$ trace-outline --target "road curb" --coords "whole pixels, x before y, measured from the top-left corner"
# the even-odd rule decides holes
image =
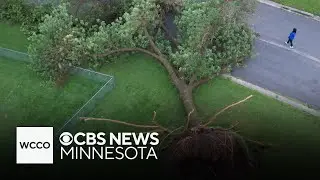
[[[313,109],[310,108],[305,105],[304,104],[294,100],[288,98],[280,95],[276,93],[265,89],[250,83],[235,77],[229,74],[225,74],[221,76],[232,81],[240,85],[244,86],[248,88],[259,92],[260,93],[277,100],[284,103],[292,106],[298,109],[308,113],[315,116],[320,117],[320,111]]]
[[[283,5],[269,0],[257,0],[258,2],[269,5],[270,6],[278,8],[291,12],[313,19],[320,22],[320,16],[315,15],[311,13],[305,11],[299,10],[298,9]]]

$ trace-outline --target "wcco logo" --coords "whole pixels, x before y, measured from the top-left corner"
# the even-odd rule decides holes
[[[16,163],[19,164],[53,164],[53,127],[17,127],[16,136]]]
[[[51,145],[49,142],[20,142],[20,147],[23,149],[29,149],[27,148],[34,149],[49,149]]]

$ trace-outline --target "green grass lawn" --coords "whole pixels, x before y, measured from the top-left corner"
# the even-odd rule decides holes
[[[17,25],[11,25],[7,23],[1,22],[0,23],[0,47],[2,47],[15,50],[17,51],[26,52],[27,50],[28,43],[27,38],[20,30],[20,27]]]
[[[245,103],[235,107],[221,115],[213,125],[228,127],[237,120],[241,123],[236,127],[240,134],[254,140],[272,144],[272,147],[263,154],[261,168],[264,175],[273,174],[277,172],[284,174],[291,174],[303,168],[319,167],[320,151],[320,118],[309,115],[303,112],[222,78],[217,78],[195,90],[194,94],[195,102],[201,115],[205,118],[210,116],[227,105],[240,100],[252,94],[254,97]],[[115,76],[115,88],[104,97],[102,101],[89,116],[107,118],[140,124],[151,124],[153,111],[157,112],[156,120],[161,124],[172,129],[184,124],[185,114],[176,89],[170,82],[168,75],[162,66],[150,58],[140,55],[121,57],[115,63],[109,64],[99,71]],[[17,124],[40,125],[50,125],[64,121],[69,116],[84,102],[90,98],[97,86],[88,81],[74,77],[63,90],[56,89],[47,86],[21,62],[12,62],[5,60],[1,60],[0,71],[0,99],[1,109],[0,114],[1,122],[0,127],[1,132],[7,132]],[[80,123],[78,129],[112,131],[129,131],[133,128],[99,121],[95,122]],[[10,41],[0,38],[0,43],[8,44],[6,48],[23,49],[25,41],[11,36],[16,39]],[[284,167],[280,169],[274,167]]]
[[[59,88],[51,85],[40,79],[34,72],[30,70],[26,63],[0,58],[0,80],[1,84],[0,89],[0,128],[1,136],[14,137],[15,130],[15,126],[48,126],[61,127],[65,121],[69,118],[87,101],[94,95],[101,86],[101,84],[82,78],[76,76],[72,76],[64,88]]]
[[[264,170],[269,168],[268,173],[276,173],[278,169],[273,168],[275,164],[287,167],[288,162],[301,161],[308,157],[309,165],[318,164],[320,145],[320,118],[312,116],[265,96],[222,78],[218,78],[195,90],[194,95],[196,104],[201,114],[204,118],[208,117],[228,105],[238,101],[250,95],[254,97],[245,103],[235,107],[221,115],[213,125],[228,127],[237,120],[241,123],[237,126],[239,133],[251,139],[273,145],[262,157],[263,163],[261,166]],[[140,124],[151,124],[153,110],[157,112],[157,120],[161,124],[171,128],[178,127],[184,124],[184,113],[181,102],[179,101],[177,92],[168,79],[169,78],[166,72],[158,63],[151,59],[140,55],[135,55],[129,58],[125,57],[119,59],[116,63],[110,64],[101,70],[104,73],[114,75],[116,79],[116,86],[114,90],[105,96],[104,101],[88,116],[107,118]],[[84,123],[79,126],[88,130],[119,131],[133,130],[134,129],[106,122],[97,121]],[[282,168],[281,172],[285,172]]]
[[[115,76],[115,87],[111,92],[106,95],[101,103],[89,116],[102,118],[108,118],[135,123],[140,124],[152,124],[151,122],[154,110],[157,113],[156,120],[165,126],[174,127],[181,125],[184,119],[184,111],[177,92],[168,79],[168,75],[161,65],[153,60],[140,55],[137,55],[129,57],[122,57],[117,63],[109,64],[102,69],[101,72]],[[95,122],[87,122],[80,127],[85,127],[91,130],[101,129],[103,126],[103,130],[108,131],[120,131],[130,130],[130,128],[126,128],[121,125],[112,124],[103,122]]]
[[[296,170],[301,170],[305,168],[312,168],[319,167],[320,135],[320,118],[309,115],[294,108],[241,86],[234,83],[226,79],[218,78],[201,87],[195,91],[195,99],[201,113],[206,117],[217,111],[226,105],[236,102],[250,95],[254,95],[252,99],[240,105],[233,108],[222,115],[217,119],[216,124],[227,127],[235,121],[240,121],[236,129],[240,134],[253,140],[265,143],[272,144],[271,148],[266,151],[262,157],[262,163],[260,167],[264,176],[272,175],[281,173],[281,175],[289,174]],[[280,169],[276,168],[284,167]]]
[[[296,8],[302,10],[318,15],[320,15],[320,1],[318,0],[272,0],[274,1],[282,4],[288,6]]]

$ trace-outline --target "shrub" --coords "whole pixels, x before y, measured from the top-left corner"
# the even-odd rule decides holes
[[[43,77],[55,81],[59,81],[67,76],[72,66],[80,66],[84,61],[87,54],[86,49],[85,36],[86,32],[85,27],[88,24],[80,20],[78,24],[75,19],[68,13],[67,4],[62,4],[53,10],[51,14],[44,17],[43,22],[39,24],[37,33],[35,32],[29,37],[30,43],[28,51],[32,61],[32,68]]]
[[[69,0],[71,3],[71,13],[78,18],[82,19],[90,23],[96,24],[96,19],[98,19],[104,21],[108,24],[112,22],[117,18],[123,15],[130,7],[132,0],[79,0]]]
[[[25,34],[30,35],[30,31],[35,31],[38,23],[42,22],[42,16],[43,18],[46,14],[50,14],[52,10],[52,4],[37,5],[35,4],[27,3],[23,0],[3,0],[0,4],[0,20],[5,21],[7,21],[14,24],[20,24],[22,25],[22,29]]]
[[[53,6],[50,4],[43,4],[45,5],[41,5],[33,6],[31,9],[31,14],[30,12],[29,16],[26,16],[24,22],[22,22],[22,30],[25,34],[30,35],[31,35],[30,33],[34,31],[37,31],[37,25],[43,21],[43,17],[46,15],[51,13],[53,9]]]
[[[26,5],[23,0],[3,0],[3,1],[0,5],[1,12],[0,13],[0,17],[2,20],[6,20],[10,21],[14,23],[20,23],[24,21],[25,17],[26,14],[27,16],[30,12],[30,8],[29,10],[27,3]]]

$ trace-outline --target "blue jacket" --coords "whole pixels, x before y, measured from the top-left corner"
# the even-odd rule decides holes
[[[289,36],[289,39],[292,40],[295,38],[296,33],[295,32],[291,32]]]

